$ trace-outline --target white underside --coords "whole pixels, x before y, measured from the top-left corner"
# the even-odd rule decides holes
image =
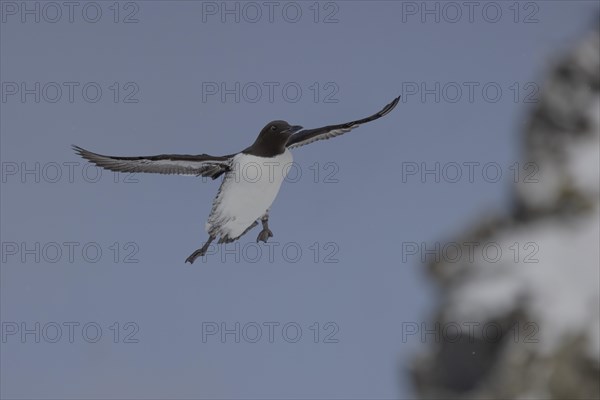
[[[207,233],[229,239],[234,239],[239,237],[258,219],[265,215],[275,199],[282,183],[293,159],[290,151],[286,150],[283,154],[270,158],[258,157],[240,153],[233,157],[232,170],[226,174],[214,202],[206,227]]]

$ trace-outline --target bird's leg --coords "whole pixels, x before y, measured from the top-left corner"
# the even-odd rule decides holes
[[[201,247],[203,248],[198,249],[191,254],[186,260],[187,263],[188,261],[192,265],[195,260],[195,259],[199,257],[204,256],[208,248],[211,243],[215,238],[215,236],[210,235],[208,241]]]
[[[261,218],[262,226],[262,230],[259,234],[257,238],[257,242],[262,241],[266,243],[269,237],[273,237],[273,233],[271,231],[268,226],[268,220],[269,218],[268,213],[268,209],[267,211]]]

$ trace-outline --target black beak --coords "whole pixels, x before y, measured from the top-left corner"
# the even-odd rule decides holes
[[[285,133],[293,134],[303,129],[303,127],[298,125],[293,125],[295,126],[291,126],[287,129],[282,132]]]

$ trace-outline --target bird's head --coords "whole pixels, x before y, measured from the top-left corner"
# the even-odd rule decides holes
[[[263,156],[271,156],[276,154],[280,154],[285,150],[287,142],[294,133],[302,129],[302,126],[293,126],[285,121],[277,120],[269,123],[262,129],[254,143],[246,150],[251,150],[252,154]]]
[[[259,135],[259,138],[266,139],[268,138],[269,141],[280,142],[286,143],[290,136],[302,129],[302,126],[295,125],[291,125],[287,122],[282,120],[276,120],[268,123],[262,130]]]

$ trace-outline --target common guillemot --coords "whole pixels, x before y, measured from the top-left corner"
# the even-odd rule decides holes
[[[253,228],[261,221],[262,229],[256,240],[265,242],[274,235],[268,227],[269,210],[286,176],[293,159],[289,149],[299,147],[320,140],[324,140],[341,135],[363,124],[377,119],[391,112],[399,102],[399,96],[374,115],[355,121],[313,129],[302,130],[301,126],[288,124],[285,120],[272,121],[263,128],[253,144],[240,152],[224,156],[163,154],[154,156],[124,157],[107,156],[94,153],[77,146],[72,146],[77,154],[100,167],[120,172],[174,174],[210,177],[215,179],[224,174],[224,177],[213,204],[206,226],[209,237],[202,247],[193,252],[185,261],[191,264],[196,258],[204,255],[212,241],[219,237],[218,243],[228,243],[236,240]],[[256,170],[251,179],[245,176],[240,176],[240,172],[247,171],[249,166]]]

